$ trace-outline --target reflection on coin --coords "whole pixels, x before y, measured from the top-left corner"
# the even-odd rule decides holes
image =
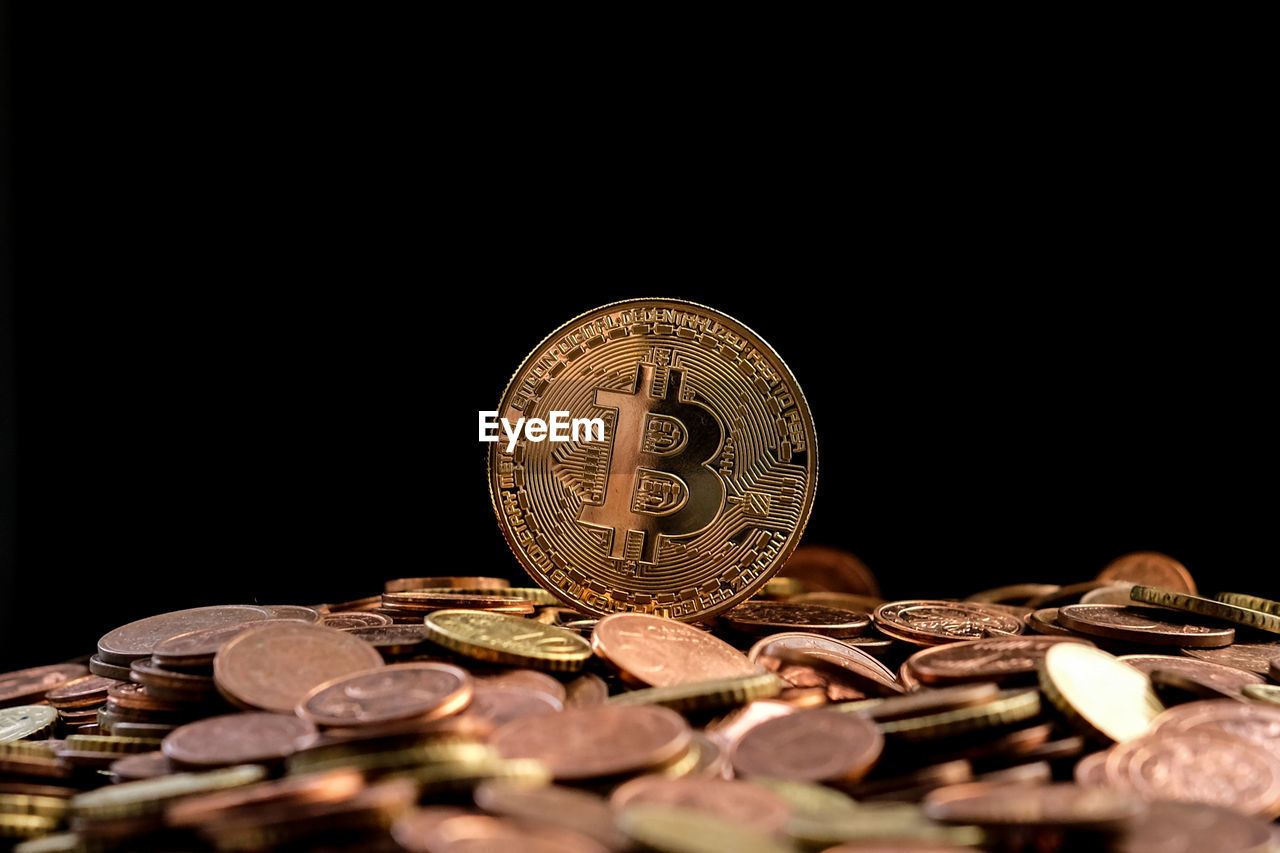
[[[1071,638],[1025,636],[982,639],[954,643],[920,650],[907,659],[907,665],[916,679],[928,684],[949,684],[978,681],[1002,681],[1025,676],[1032,676],[1037,672],[1050,648],[1061,642],[1088,642]]]
[[[222,766],[246,763],[280,761],[294,752],[299,740],[315,734],[315,726],[297,717],[265,712],[228,714],[208,718],[182,726],[165,737],[162,748],[165,756],[181,764],[191,766]]]
[[[736,774],[746,777],[757,776],[812,782],[856,781],[865,775],[879,757],[885,742],[876,726],[857,714],[845,714],[825,709],[812,709],[771,719],[748,730],[735,745],[731,759]]]
[[[1168,710],[1154,721],[1152,728],[1155,733],[1194,731],[1208,729],[1223,732],[1252,741],[1258,748],[1271,754],[1276,760],[1280,762],[1280,710],[1256,703],[1243,703],[1227,700],[1191,702]]]
[[[590,648],[630,682],[654,686],[667,686],[682,683],[758,674],[763,670],[747,660],[746,656],[723,641],[701,630],[669,619],[639,613],[613,615],[600,620],[592,633]]]
[[[862,634],[870,625],[870,618],[865,614],[818,605],[783,602],[750,601],[742,604],[720,615],[719,621],[728,627],[745,633],[766,634],[782,631],[801,631],[835,637],[852,637]]]
[[[636,778],[617,788],[610,797],[611,805],[619,811],[640,803],[659,804],[708,813],[767,835],[782,832],[790,813],[789,805],[781,797],[765,788],[741,781],[690,778],[674,779],[650,775]]]
[[[1164,588],[1193,594],[1197,592],[1195,583],[1187,569],[1181,563],[1162,553],[1148,551],[1127,554],[1111,562],[1098,576],[1098,580],[1108,582],[1126,581],[1131,583]]]
[[[1048,650],[1040,675],[1040,684],[1045,693],[1057,708],[1086,732],[1117,741],[1125,741],[1141,736],[1163,708],[1144,673],[1103,651],[1083,644],[1061,642]]]
[[[571,320],[540,343],[516,372],[496,411],[513,425],[520,418],[550,419],[550,412],[568,412],[570,418],[600,418],[605,426],[603,440],[533,441],[522,433],[514,443],[494,441],[489,457],[490,490],[500,526],[519,562],[540,584],[576,609],[601,616],[620,611],[647,612],[682,620],[704,619],[748,599],[785,563],[800,538],[812,507],[817,473],[816,440],[808,407],[794,377],[770,346],[737,320],[703,306],[674,300],[640,299],[607,305]]]
[[[1058,612],[1058,622],[1067,629],[1104,638],[1153,645],[1169,645],[1183,647],[1218,647],[1230,645],[1235,637],[1235,629],[1198,623],[1178,618],[1179,614],[1148,608],[1110,604],[1077,604],[1061,607]]]
[[[785,675],[786,664],[819,664],[822,668],[816,672],[819,685],[829,688],[834,680],[866,695],[890,695],[903,692],[895,673],[869,654],[840,640],[804,632],[784,632],[766,636],[752,646],[748,653],[748,660]]]

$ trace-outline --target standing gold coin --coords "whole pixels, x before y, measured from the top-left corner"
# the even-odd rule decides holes
[[[432,641],[457,653],[482,661],[554,671],[570,672],[580,670],[591,656],[591,647],[587,641],[570,631],[524,618],[496,613],[458,609],[445,609],[428,614],[424,622]]]
[[[816,441],[810,411],[798,384],[781,358],[754,331],[716,310],[679,300],[643,299],[609,304],[573,319],[546,338],[515,372],[496,414],[514,426],[521,417],[552,423],[552,434],[519,432],[513,446],[500,425],[489,456],[490,490],[500,527],[520,563],[539,584],[575,609],[595,615],[634,611],[685,621],[704,619],[748,599],[787,559],[800,539],[813,505],[817,471]],[[573,419],[601,419],[603,433],[568,428]],[[554,442],[554,412],[558,415],[570,440]]]

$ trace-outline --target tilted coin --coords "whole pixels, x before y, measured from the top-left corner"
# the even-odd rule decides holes
[[[1275,634],[1280,634],[1280,616],[1186,593],[1138,585],[1130,591],[1134,601],[1147,603],[1221,620]]]
[[[109,688],[122,682],[117,680],[94,675],[80,677],[67,682],[49,691],[45,696],[46,701],[55,708],[70,709],[99,705],[106,700]]]
[[[568,630],[530,620],[508,615],[469,610],[440,610],[428,614],[425,620],[432,641],[453,651],[480,660],[552,671],[569,672],[580,670],[591,655],[591,646],[579,636]]]
[[[899,853],[914,851],[934,853],[941,851],[970,850],[986,840],[981,830],[973,826],[952,826],[932,821],[915,803],[860,803],[854,813],[841,812],[831,815],[797,817],[789,823],[788,832],[808,845],[828,848],[828,853],[872,850]],[[851,842],[850,846],[827,847],[840,842]]]
[[[542,691],[511,685],[494,685],[477,683],[473,685],[471,702],[464,713],[465,717],[476,717],[489,722],[496,728],[518,719],[563,711],[564,704]]]
[[[570,706],[579,706],[600,704],[607,700],[609,695],[609,688],[605,681],[592,673],[583,673],[567,683],[565,687],[566,695],[563,703]]]
[[[737,853],[787,853],[792,849],[779,840],[742,823],[704,811],[656,803],[636,803],[618,813],[618,827],[625,837],[641,849],[661,851],[665,853],[711,853],[722,850],[731,850]]]
[[[567,709],[561,713],[527,717],[504,725],[495,732],[490,742],[505,758],[531,758],[544,762],[557,780],[584,780],[615,776],[659,767],[685,754],[690,746],[690,727],[678,713],[662,707],[649,705],[631,706],[602,705]]]
[[[996,701],[1000,698],[1001,691],[998,685],[993,683],[968,683],[912,692],[901,696],[844,703],[832,706],[832,710],[863,714],[874,721],[881,722],[932,715],[963,708],[981,705]]]
[[[928,817],[945,822],[986,826],[1037,826],[1087,829],[1117,832],[1141,816],[1147,808],[1142,800],[1125,792],[1086,787],[1070,783],[1034,786],[1030,785],[995,785],[987,783],[970,783],[936,789],[925,797],[923,807]]]
[[[795,549],[778,574],[801,581],[808,591],[843,593],[879,598],[880,591],[874,575],[862,561],[851,553],[837,548],[819,545],[805,544]]]
[[[721,614],[718,620],[726,626],[745,633],[766,634],[782,631],[801,631],[835,637],[852,637],[862,634],[870,625],[870,618],[865,614],[817,605],[782,602],[749,601]]]
[[[258,605],[270,613],[270,618],[315,623],[320,621],[322,615],[314,608],[297,605]]]
[[[406,849],[414,853],[464,853],[484,851],[518,850],[522,853],[607,853],[608,848],[590,837],[566,828],[535,821],[525,821],[481,815],[459,815],[431,823],[421,828],[416,824],[401,823],[396,826],[396,840]]]
[[[965,600],[982,603],[1024,604],[1027,600],[1039,596],[1055,594],[1061,587],[1055,584],[1040,584],[1032,583],[1007,585],[986,590],[966,596]]]
[[[419,650],[428,642],[431,635],[430,629],[423,625],[381,625],[375,626],[339,628],[372,645],[386,657],[411,654]],[[326,627],[337,627],[326,623]]]
[[[1040,672],[1040,684],[1046,695],[1060,711],[1089,734],[1123,742],[1141,736],[1163,709],[1146,674],[1105,652],[1087,645],[1075,643],[1060,643],[1049,649]]]
[[[560,599],[541,587],[507,587],[497,590],[482,588],[471,589],[447,587],[414,590],[410,592],[427,595],[440,594],[452,596],[495,596],[506,599],[518,599],[540,607],[560,605]],[[449,605],[453,606],[467,606],[465,605]],[[509,604],[514,602],[505,602]]]
[[[1250,740],[1260,750],[1267,752],[1280,762],[1280,710],[1256,703],[1243,703],[1230,700],[1214,700],[1188,703],[1171,708],[1160,715],[1152,724],[1152,732],[1157,733],[1209,730],[1219,731]]]
[[[1119,853],[1276,853],[1275,838],[1269,823],[1262,819],[1249,817],[1228,809],[1197,803],[1168,800],[1149,800],[1146,813],[1125,830],[1124,835],[1116,840],[1114,849]]]
[[[151,655],[157,643],[177,635],[204,628],[263,620],[272,618],[272,613],[267,608],[249,605],[224,605],[189,609],[150,616],[117,628],[104,635],[98,642],[98,653],[105,662],[126,665],[137,659]]]
[[[704,682],[684,682],[679,684],[634,690],[618,694],[608,700],[611,704],[629,705],[644,704],[660,705],[683,712],[699,711],[732,707],[752,701],[777,695],[783,687],[781,680],[771,673],[766,673],[709,680]]]
[[[1102,570],[1098,577],[1098,581],[1111,582],[1126,581],[1131,583],[1164,588],[1193,594],[1197,592],[1196,584],[1185,566],[1167,555],[1157,552],[1146,551],[1132,553],[1119,557]]]
[[[477,787],[474,793],[475,803],[486,811],[499,816],[549,823],[581,833],[612,849],[620,846],[621,840],[614,825],[614,817],[608,802],[599,796],[564,786],[550,785],[534,787],[494,779]]]
[[[1079,785],[1089,787],[1107,787],[1108,783],[1105,774],[1105,763],[1108,756],[1108,751],[1098,751],[1085,756],[1076,763],[1073,772],[1074,781]]]
[[[611,803],[618,812],[638,803],[661,804],[715,815],[767,835],[782,833],[790,814],[790,808],[784,799],[766,788],[742,781],[717,779],[669,779],[660,776],[650,775],[636,778],[615,789],[610,796]]]
[[[470,702],[472,694],[471,676],[460,667],[439,663],[401,663],[343,676],[315,687],[297,704],[296,713],[301,717],[323,726],[371,725],[409,719],[430,720],[458,712]]]
[[[565,684],[542,672],[529,669],[507,669],[496,673],[473,676],[474,683],[495,686],[516,686],[523,687],[544,693],[562,704],[566,703],[567,689]],[[598,678],[585,673],[581,678]],[[604,693],[607,695],[607,686]]]
[[[521,431],[512,442],[496,440],[489,455],[490,490],[500,527],[521,564],[537,582],[574,608],[600,616],[619,611],[647,612],[680,620],[704,619],[748,599],[788,559],[802,534],[812,506],[817,472],[816,439],[808,407],[797,383],[777,354],[749,328],[710,308],[677,300],[639,299],[607,305],[573,319],[545,339],[516,371],[496,411],[512,425],[522,418],[548,420],[555,411],[574,419],[600,419],[604,434],[560,441],[534,441]]]
[[[1263,677],[1236,668],[1184,657],[1159,655],[1123,655],[1118,659],[1149,674],[1159,671],[1166,673],[1174,673],[1208,686],[1219,694],[1242,700],[1244,686],[1263,683]]]
[[[1035,610],[1024,619],[1029,628],[1039,634],[1055,636],[1084,637],[1062,626],[1058,619],[1059,607],[1048,607]]]
[[[214,675],[219,691],[238,706],[290,714],[300,700],[318,685],[335,678],[384,665],[381,655],[369,644],[343,631],[297,622],[278,622],[239,634],[221,647],[214,660]]]
[[[1079,600],[1079,604],[1113,604],[1129,606],[1132,602],[1130,591],[1135,584],[1126,582],[1097,588],[1086,593]]]
[[[355,611],[325,614],[320,621],[322,625],[343,630],[372,627],[389,626],[393,624],[393,619],[381,613]]]
[[[794,665],[804,666],[813,672],[815,686],[822,686],[833,699],[832,687],[844,686],[864,696],[894,695],[904,691],[894,673],[869,654],[840,640],[806,632],[785,632],[767,636],[752,646],[748,653],[748,660],[758,664],[791,680]]]
[[[243,816],[251,810],[275,806],[305,811],[308,805],[339,802],[349,799],[365,789],[365,781],[360,773],[350,768],[343,768],[262,782],[251,785],[231,788],[177,801],[166,810],[166,823],[174,827],[194,828]]]
[[[507,580],[500,578],[476,576],[437,576],[431,577],[402,578],[385,581],[384,592],[392,593],[434,588],[464,588],[498,590],[507,589],[510,585]]]
[[[1183,647],[1218,647],[1230,645],[1235,637],[1234,629],[1197,623],[1179,618],[1177,614],[1155,609],[1111,604],[1077,604],[1060,607],[1057,620],[1065,627],[1078,632],[1111,639],[1153,645],[1169,645]]]
[[[853,782],[865,776],[879,757],[884,745],[883,737],[877,727],[863,717],[820,708],[802,711],[774,718],[749,729],[734,746],[731,759],[736,774],[744,777],[759,776],[811,782]]]
[[[1280,705],[1280,685],[1270,684],[1247,684],[1242,689],[1242,694],[1245,698],[1256,701],[1270,703],[1276,705]]]
[[[1274,615],[1280,615],[1280,602],[1262,597],[1238,593],[1224,592],[1214,596],[1217,600],[1249,609],[1262,611]]]
[[[1274,643],[1237,643],[1223,648],[1211,649],[1180,649],[1181,654],[1201,660],[1233,667],[1265,676],[1269,674],[1270,659],[1280,656],[1280,642]]]
[[[745,655],[725,642],[703,631],[676,621],[646,614],[617,614],[601,619],[592,632],[590,648],[629,681],[654,687],[760,673],[763,669],[747,660]]]
[[[180,768],[160,750],[120,757],[109,766],[109,772],[115,781],[121,782],[155,778],[179,772]]]
[[[179,727],[164,738],[162,750],[167,757],[182,765],[202,767],[281,761],[295,751],[300,740],[315,734],[316,728],[312,723],[296,717],[266,712],[222,714]]]
[[[258,765],[241,765],[211,771],[176,774],[158,778],[118,784],[80,794],[73,798],[70,805],[72,816],[89,819],[110,819],[161,813],[170,801],[185,797],[258,782],[266,777],[266,769]]]
[[[383,609],[388,610],[394,609],[412,612],[426,612],[445,609],[492,610],[516,611],[523,613],[533,613],[533,604],[526,599],[507,595],[450,592],[430,592],[408,591],[400,593],[383,593]]]
[[[1095,590],[1112,586],[1112,581],[1095,580],[1061,586],[1057,590],[1032,597],[1025,602],[1026,607],[1034,610],[1065,605],[1079,602],[1083,596]]]
[[[111,664],[103,661],[99,655],[95,654],[89,657],[88,669],[91,674],[118,680],[128,680],[130,670],[128,665]]]
[[[1036,690],[1005,690],[989,701],[976,703],[951,710],[929,714],[879,722],[879,727],[882,732],[899,740],[920,742],[956,737],[1025,721],[1037,716],[1041,710],[1040,696]]]
[[[976,681],[1003,681],[1016,678],[1033,676],[1039,669],[1049,649],[1061,642],[1088,642],[1071,638],[1022,636],[992,638],[958,642],[920,650],[909,657],[906,664],[917,679],[928,684],[951,684]]]
[[[240,634],[255,627],[279,623],[287,623],[294,620],[257,620],[212,626],[175,635],[156,643],[152,651],[152,661],[161,666],[180,669],[201,669],[212,666],[216,654],[221,647]]]
[[[58,717],[58,713],[54,708],[44,705],[29,705],[25,706],[16,706],[0,709],[0,743],[15,741],[27,738],[37,738],[51,730]]]
[[[31,668],[0,675],[0,707],[27,703],[40,700],[51,690],[77,678],[87,675],[89,670],[81,663],[66,663]]]
[[[887,603],[877,608],[873,615],[877,627],[888,635],[918,645],[932,645],[998,635],[1015,635],[1023,633],[1024,625],[1021,620],[994,606],[972,602],[928,600],[910,600]]]

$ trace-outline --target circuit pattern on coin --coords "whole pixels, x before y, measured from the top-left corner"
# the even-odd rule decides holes
[[[748,598],[784,563],[797,544],[813,505],[817,468],[814,426],[804,395],[781,358],[749,328],[710,308],[675,300],[642,299],[606,305],[570,321],[541,342],[515,373],[496,411],[513,424],[520,417],[549,420],[553,410],[604,421],[603,442],[580,436],[567,442],[531,441],[523,432],[510,451],[502,431],[489,456],[490,488],[499,525],[521,564],[540,584],[577,609],[596,615],[632,610],[688,621],[709,617]]]

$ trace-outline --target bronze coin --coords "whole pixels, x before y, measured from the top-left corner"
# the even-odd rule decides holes
[[[179,767],[160,750],[150,752],[128,755],[113,762],[108,769],[111,774],[119,782],[134,781],[170,775],[179,771]]]
[[[980,603],[1023,604],[1034,597],[1054,594],[1062,587],[1052,584],[1023,583],[1003,586],[994,588],[966,596],[965,600]]]
[[[405,655],[412,654],[427,644],[430,633],[425,625],[386,625],[359,627],[339,628],[372,645],[385,656]],[[363,616],[368,614],[351,614]],[[325,627],[335,627],[330,624]]]
[[[412,853],[432,853],[427,846],[427,840],[438,825],[451,818],[462,816],[482,816],[473,809],[450,806],[434,805],[415,809],[397,819],[391,828],[392,837],[400,847]]]
[[[1157,671],[1168,674],[1175,674],[1192,682],[1206,686],[1212,693],[1243,701],[1243,689],[1245,685],[1263,683],[1263,677],[1236,668],[1185,657],[1135,654],[1119,656],[1120,660],[1153,676]],[[1186,689],[1195,690],[1194,686]]]
[[[870,719],[879,722],[887,722],[934,715],[965,708],[974,707],[996,701],[1000,696],[1000,688],[994,683],[968,683],[918,691],[901,696],[885,699],[858,710]]]
[[[1148,810],[1114,842],[1117,853],[1275,853],[1274,836],[1270,824],[1264,820],[1246,816],[1232,810],[1204,804],[1166,800],[1148,801]]]
[[[212,666],[216,654],[221,647],[240,634],[252,628],[269,624],[286,623],[294,620],[263,620],[217,625],[172,636],[157,643],[152,652],[152,660],[159,666],[181,669],[198,669]]]
[[[1055,607],[1037,609],[1027,616],[1024,621],[1030,629],[1042,635],[1076,637],[1082,636],[1062,626],[1058,619],[1059,608]]]
[[[931,600],[907,600],[887,603],[877,608],[873,615],[877,627],[885,634],[918,645],[933,645],[998,635],[1015,635],[1023,633],[1024,625],[1021,620],[997,608],[979,603]]]
[[[511,722],[529,717],[559,712],[563,709],[563,704],[544,692],[525,687],[490,685],[475,683],[473,687],[471,701],[465,712],[465,716],[485,720],[497,728]]]
[[[64,683],[45,694],[45,700],[54,707],[60,709],[76,709],[101,705],[107,698],[110,687],[123,683],[117,680],[94,675],[80,677]]]
[[[146,687],[137,683],[114,683],[108,690],[108,703],[116,707],[141,711],[162,713],[171,712],[185,712],[189,708],[183,704],[160,699],[151,695]]]
[[[893,671],[867,653],[833,638],[801,632],[785,632],[764,637],[747,652],[749,660],[779,674],[797,687],[822,686],[834,702],[842,700],[832,694],[832,688],[844,687],[856,691],[858,695],[847,695],[844,699],[899,694],[905,691]],[[814,680],[798,683],[786,671],[797,667],[809,669]]]
[[[987,783],[968,783],[935,790],[927,795],[923,804],[924,814],[937,821],[979,826],[1078,828],[1113,832],[1121,830],[1144,813],[1145,805],[1139,798],[1125,792],[1081,786],[1071,783],[1062,783],[1036,786],[1022,785],[995,785]]]
[[[550,823],[584,834],[612,849],[619,847],[621,842],[614,824],[614,816],[607,801],[601,797],[584,791],[557,785],[533,786],[509,783],[502,780],[490,780],[477,787],[474,793],[475,803],[486,811],[498,816]]]
[[[612,666],[628,681],[654,687],[761,673],[762,669],[748,660],[744,654],[721,640],[695,627],[673,620],[641,613],[618,613],[600,619],[591,635],[591,647],[594,653]]]
[[[885,741],[877,727],[863,716],[819,708],[800,711],[770,719],[748,730],[734,746],[731,761],[736,774],[747,777],[758,776],[809,782],[854,782],[865,776],[879,757]]]
[[[1260,749],[1270,754],[1276,761],[1280,763],[1280,708],[1254,703],[1247,704],[1229,700],[1215,700],[1188,703],[1164,711],[1152,722],[1151,731],[1156,734],[1210,729],[1250,740]]]
[[[343,612],[341,613],[329,613],[321,617],[320,624],[326,627],[330,627],[342,630],[349,630],[355,628],[360,628],[386,626],[393,624],[392,619],[386,615],[370,612]]]
[[[1085,756],[1076,763],[1073,772],[1074,781],[1079,785],[1089,787],[1108,787],[1105,772],[1105,763],[1108,756],[1108,751],[1098,751]]]
[[[566,696],[564,704],[568,706],[585,706],[602,704],[609,698],[609,688],[603,679],[591,673],[584,673],[565,684]]]
[[[130,676],[130,668],[126,665],[111,664],[102,660],[99,655],[95,654],[88,659],[88,670],[92,674],[116,680],[128,680]]]
[[[238,706],[291,714],[299,701],[318,685],[342,676],[384,666],[382,657],[373,646],[343,631],[297,622],[278,622],[240,634],[221,647],[214,660],[214,677],[220,692]]]
[[[150,616],[117,628],[104,635],[98,642],[98,654],[105,662],[126,665],[137,659],[151,655],[157,644],[171,637],[203,628],[271,619],[271,612],[265,608],[251,605],[222,605],[216,606],[195,608]]]
[[[509,588],[510,584],[507,580],[499,578],[474,576],[470,577],[458,576],[439,576],[433,577],[402,578],[385,581],[384,592],[391,593],[403,592],[435,588],[486,589],[500,590]]]
[[[515,608],[531,614],[535,608],[531,602],[517,597],[496,595],[480,595],[465,593],[445,593],[409,591],[400,593],[384,593],[382,597],[383,607],[422,613],[442,609],[456,609],[489,610],[496,608],[510,609]]]
[[[1280,761],[1272,754],[1259,748],[1254,741],[1207,727],[1181,730],[1158,728],[1155,733],[1119,744],[1110,751],[1104,767],[1108,781],[1114,787],[1132,790],[1147,799],[1167,799],[1221,806],[1244,814],[1271,817],[1280,814]]]
[[[1180,618],[1176,612],[1143,607],[1103,604],[1078,604],[1060,607],[1057,620],[1067,629],[1104,638],[1151,645],[1170,645],[1182,647],[1218,647],[1230,645],[1235,637],[1234,629],[1203,624]]]
[[[51,690],[78,678],[88,675],[88,670],[85,665],[77,663],[64,663],[25,669],[0,675],[0,708],[15,705],[30,704],[43,698]]]
[[[796,549],[778,572],[778,576],[794,578],[803,582],[807,590],[818,592],[836,592],[879,597],[880,591],[874,575],[861,560],[851,553],[837,548],[819,545],[802,545]]]
[[[563,705],[566,703],[567,695],[566,685],[544,673],[529,669],[513,669],[475,677],[475,683],[496,686],[518,686],[544,693]]]
[[[927,684],[946,684],[977,681],[997,682],[1034,675],[1042,664],[1048,649],[1060,642],[1088,642],[1073,638],[1023,636],[971,640],[923,649],[913,654],[906,663],[916,678]]]
[[[1055,591],[1032,597],[1025,602],[1025,606],[1033,610],[1064,605],[1078,602],[1083,595],[1100,588],[1110,586],[1112,582],[1096,580],[1062,586]]]
[[[148,688],[148,693],[161,701],[184,701],[200,703],[218,695],[213,677],[168,670],[155,665],[151,659],[139,659],[131,665],[131,680]]]
[[[430,720],[458,712],[470,702],[472,694],[471,678],[467,672],[456,666],[438,663],[403,663],[343,676],[315,687],[297,706],[296,713],[303,718],[324,726],[374,725],[408,719]]]
[[[801,631],[835,637],[854,637],[864,632],[870,625],[870,618],[866,614],[816,605],[779,602],[748,601],[720,615],[718,620],[727,627],[746,633],[765,634],[781,631]]]
[[[163,739],[162,750],[167,757],[182,765],[205,767],[279,761],[294,753],[300,740],[316,733],[316,727],[308,721],[294,716],[265,712],[248,712],[222,715],[208,718],[179,727]]]
[[[411,853],[496,853],[508,850],[518,850],[522,853],[607,853],[608,848],[586,835],[561,827],[535,821],[525,821],[481,815],[461,815],[433,823],[423,836],[415,835],[415,825],[405,823],[397,824],[396,840]]]
[[[1111,583],[1122,581],[1194,594],[1197,590],[1195,583],[1185,566],[1167,555],[1157,552],[1146,551],[1127,554],[1116,559],[1106,566],[1098,576],[1099,581]]]
[[[258,605],[270,613],[270,618],[311,623],[316,623],[320,621],[322,615],[314,608],[297,605]]]
[[[781,796],[765,788],[742,781],[704,778],[685,778],[673,779],[658,775],[647,775],[628,781],[613,791],[609,801],[617,812],[637,803],[655,803],[715,815],[767,835],[782,834],[792,810]]]
[[[267,817],[266,807],[283,807],[303,811],[309,805],[344,802],[361,792],[366,786],[361,774],[354,769],[343,768],[277,779],[188,798],[172,804],[166,811],[166,823],[172,826],[187,828],[222,822],[252,810],[259,816]]]
[[[500,727],[489,741],[506,758],[532,758],[544,762],[556,780],[587,780],[638,772],[661,766],[684,755],[690,749],[691,729],[680,714],[663,707],[648,705],[625,706],[607,705],[570,708],[558,714],[546,714],[516,720]]]
[[[1271,659],[1280,656],[1280,642],[1275,643],[1237,643],[1223,648],[1209,649],[1193,649],[1185,648],[1180,650],[1181,654],[1201,660],[1233,667],[1265,676],[1269,674],[1269,666]]]

